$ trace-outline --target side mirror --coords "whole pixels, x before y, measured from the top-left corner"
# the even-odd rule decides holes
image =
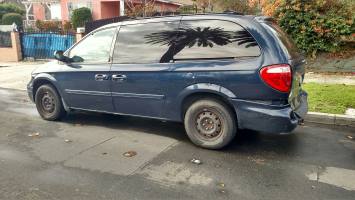
[[[54,52],[54,58],[59,61],[66,62],[68,62],[69,59],[65,56],[64,55],[63,56],[64,52],[60,50],[58,50]]]

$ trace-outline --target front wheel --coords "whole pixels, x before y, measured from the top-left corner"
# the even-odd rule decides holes
[[[184,123],[187,134],[191,141],[198,146],[209,149],[219,149],[225,146],[232,141],[236,134],[237,129],[236,124],[236,119],[234,114],[229,107],[222,102],[216,100],[210,99],[203,99],[195,102],[188,108],[185,114]]]
[[[36,92],[35,97],[35,102],[38,112],[43,119],[52,121],[60,119],[65,113],[60,96],[54,87],[50,85],[46,84],[39,87]]]

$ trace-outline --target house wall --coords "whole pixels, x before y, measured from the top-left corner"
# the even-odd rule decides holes
[[[100,13],[101,19],[110,18],[117,16],[119,16],[120,10],[120,2],[118,1],[101,1],[100,4],[100,9],[101,7]],[[98,7],[97,9],[99,9]]]
[[[156,7],[159,7],[160,9],[161,10],[157,9],[161,12],[175,12],[180,6],[178,5],[165,3],[163,2],[156,2]]]
[[[18,32],[11,32],[11,39],[12,47],[0,47],[0,61],[9,62],[16,62],[21,60],[22,58],[21,50],[21,46]]]
[[[46,6],[41,4],[36,3],[34,5],[33,3],[33,8],[34,20],[43,20],[47,19],[45,17],[45,10],[44,6]]]
[[[62,20],[70,20],[70,18],[68,10],[68,3],[74,3],[83,5],[88,2],[92,4],[91,5],[93,20],[95,20],[114,17],[119,15],[120,11],[119,0],[62,0],[60,1],[61,7],[61,12]],[[166,12],[170,11],[174,11],[179,8],[179,6],[174,4],[171,4],[163,2],[156,2],[156,4],[155,4],[159,11],[163,11]]]

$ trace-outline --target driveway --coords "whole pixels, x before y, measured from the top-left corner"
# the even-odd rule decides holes
[[[26,90],[26,86],[29,81],[30,81],[31,77],[31,73],[35,68],[44,63],[44,61],[39,61],[35,62],[7,62],[9,63],[0,62],[0,88],[9,88],[13,89]]]
[[[307,124],[296,129],[292,135],[275,136],[243,130],[236,140],[226,148],[220,151],[205,150],[192,145],[186,136],[182,125],[178,123],[162,122],[154,120],[89,113],[72,113],[61,122],[50,122],[40,119],[33,104],[29,101],[25,92],[18,90],[0,89],[0,199],[114,199],[228,199],[354,199],[355,191],[355,131],[350,129],[331,129]],[[202,164],[198,165],[190,162],[193,158],[202,160]],[[124,153],[133,150],[132,157],[125,157]]]

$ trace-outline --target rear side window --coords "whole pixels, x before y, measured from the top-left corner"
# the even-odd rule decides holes
[[[266,23],[262,23],[263,26],[270,31],[276,37],[280,44],[282,49],[288,54],[289,59],[297,57],[300,53],[299,50],[291,38],[289,38],[287,34],[274,22],[270,22]]]
[[[175,53],[174,60],[202,59],[235,58],[242,57],[254,57],[260,55],[260,49],[257,43],[250,33],[245,30],[244,28],[237,24],[232,22],[219,20],[193,20],[189,21],[182,21],[179,30],[179,34],[176,41]]]
[[[140,24],[121,26],[115,46],[113,58],[114,63],[130,64],[139,63],[163,63],[170,62],[173,57],[173,43],[175,39],[177,34],[177,29],[180,22],[161,22],[159,23],[154,23]]]

